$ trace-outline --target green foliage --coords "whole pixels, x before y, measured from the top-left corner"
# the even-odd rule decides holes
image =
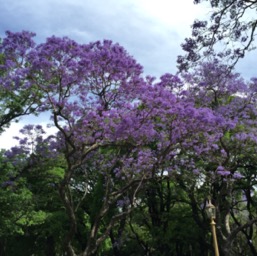
[[[1,186],[0,193],[0,237],[2,249],[1,255],[8,255],[12,256],[20,255],[22,256],[35,254],[38,255],[45,255],[44,251],[47,250],[49,239],[52,239],[53,249],[53,253],[61,252],[61,241],[66,228],[67,218],[65,213],[62,208],[58,193],[57,185],[63,177],[64,173],[64,168],[60,166],[61,162],[55,162],[55,167],[51,161],[47,161],[44,165],[36,166],[36,165],[29,169],[26,166],[22,171],[18,169],[4,158],[2,153],[0,156],[0,167],[1,171],[0,182]]]

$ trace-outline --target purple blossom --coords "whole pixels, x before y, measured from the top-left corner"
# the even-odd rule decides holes
[[[200,170],[198,169],[194,169],[193,172],[193,174],[198,175],[200,174]]]
[[[222,166],[218,166],[216,170],[218,175],[223,176],[227,176],[231,174],[231,172],[227,170]]]
[[[15,185],[14,181],[9,180],[4,182],[1,184],[1,187],[7,188],[5,187],[11,187]]]
[[[232,177],[235,179],[242,179],[244,177],[241,173],[237,172],[233,173]]]

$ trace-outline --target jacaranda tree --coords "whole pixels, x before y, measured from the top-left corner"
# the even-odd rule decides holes
[[[37,223],[47,235],[40,240],[45,251],[52,250],[53,254],[60,254],[61,250],[67,255],[94,255],[101,252],[105,254],[118,255],[126,253],[131,255],[122,236],[132,232],[135,238],[137,233],[128,222],[138,220],[139,209],[148,214],[147,219],[151,224],[142,236],[157,238],[158,232],[163,231],[162,235],[174,237],[167,229],[174,226],[167,220],[167,216],[177,216],[181,209],[172,207],[173,201],[169,197],[171,191],[176,186],[181,186],[177,200],[183,200],[182,205],[195,223],[188,221],[192,227],[200,223],[203,229],[205,219],[201,205],[207,197],[215,198],[220,214],[219,224],[223,225],[226,212],[222,207],[220,194],[231,181],[241,177],[240,172],[246,170],[238,167],[233,169],[235,160],[239,155],[234,151],[237,145],[242,150],[241,144],[244,132],[247,149],[256,142],[251,138],[255,120],[254,89],[250,94],[244,90],[245,85],[235,74],[215,84],[209,84],[217,77],[223,78],[218,64],[213,64],[216,70],[204,63],[196,73],[181,79],[170,74],[164,74],[158,81],[151,77],[144,77],[142,67],[119,45],[107,40],[85,44],[80,44],[68,38],[50,37],[43,43],[37,45],[33,40],[34,34],[26,32],[16,33],[8,32],[1,42],[1,68],[0,86],[7,93],[0,96],[5,113],[13,113],[12,105],[8,103],[12,98],[21,100],[19,115],[49,113],[49,125],[55,127],[57,132],[46,138],[41,126],[27,126],[21,131],[23,135],[17,136],[20,145],[4,152],[3,161],[9,163],[2,183],[8,184],[10,177],[15,184],[23,176],[31,193],[31,201],[42,198],[42,191],[50,196],[43,200],[48,203],[32,205],[35,215],[40,213],[42,223]],[[167,242],[159,240],[148,244],[140,238],[135,242],[149,246],[142,251],[156,255],[167,255],[173,252]],[[226,245],[226,250],[230,252],[232,239],[241,231],[246,231],[240,225],[238,215],[234,214],[234,221],[239,229]],[[57,219],[60,215],[65,221],[60,221],[56,228],[52,228],[52,236],[47,224]],[[178,242],[178,253],[188,253],[191,249]],[[241,195],[242,186],[235,190],[233,182],[233,195]],[[242,224],[251,227],[256,218],[252,215],[253,219]],[[37,174],[44,182],[38,182],[39,189],[35,186]],[[205,239],[208,234],[205,230],[199,238]],[[3,125],[8,125],[15,115],[11,116]],[[231,214],[234,205],[227,204]],[[196,198],[198,187],[203,192]],[[243,164],[247,155],[240,155]],[[61,204],[63,215],[57,210]],[[51,240],[51,247],[43,246]],[[181,234],[180,237],[192,237]]]
[[[204,177],[202,181],[201,187],[207,186],[206,188],[210,196],[215,203],[217,211],[217,222],[219,238],[222,253],[225,255],[236,255],[240,250],[247,251],[252,255],[256,255],[256,244],[254,232],[255,224],[257,220],[254,208],[256,201],[255,188],[255,181],[256,163],[255,159],[256,137],[256,105],[255,78],[247,84],[237,73],[227,72],[227,66],[221,63],[217,59],[212,62],[203,63],[196,68],[191,74],[185,73],[184,76],[185,80],[188,85],[188,99],[195,102],[196,106],[204,106],[210,108],[215,112],[216,116],[222,116],[230,125],[218,131],[220,135],[219,141],[212,145],[211,151],[205,152],[198,160],[198,164]],[[194,149],[196,153],[199,151]]]

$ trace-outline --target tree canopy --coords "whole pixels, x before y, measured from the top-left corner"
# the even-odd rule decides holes
[[[222,255],[235,255],[238,250],[257,256],[256,224],[256,156],[256,79],[246,82],[235,72],[226,73],[227,66],[217,59],[201,63],[189,72],[183,72],[179,75],[165,74],[158,79],[144,75],[142,66],[120,45],[107,40],[80,44],[68,38],[50,37],[44,43],[36,44],[33,39],[34,34],[25,31],[17,33],[7,32],[0,45],[1,62],[0,91],[1,113],[1,128],[8,127],[11,121],[25,114],[50,113],[49,125],[55,127],[57,132],[48,136],[41,125],[26,125],[16,137],[19,145],[0,153],[1,178],[0,204],[7,206],[1,208],[0,246],[2,255],[127,255],[207,255],[212,249],[209,223],[204,213],[206,201],[211,199],[217,210],[218,238]],[[18,251],[19,246],[25,246],[24,250]]]

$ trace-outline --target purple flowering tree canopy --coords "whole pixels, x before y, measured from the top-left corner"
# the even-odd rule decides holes
[[[158,81],[151,77],[144,77],[142,66],[119,45],[107,40],[84,44],[80,44],[68,38],[50,37],[44,43],[36,44],[31,38],[35,35],[27,32],[15,33],[8,32],[2,42],[0,49],[1,56],[0,97],[1,110],[0,121],[1,127],[8,125],[12,120],[24,114],[50,112],[49,124],[57,129],[57,133],[46,138],[45,132],[40,125],[27,125],[21,131],[22,136],[17,136],[20,145],[5,152],[5,156],[18,172],[44,166],[49,162],[62,162],[62,174],[56,187],[69,221],[69,228],[63,242],[65,251],[70,255],[76,256],[73,243],[78,227],[78,211],[83,207],[90,209],[92,196],[98,193],[97,210],[87,210],[92,221],[86,246],[83,250],[84,255],[92,255],[99,247],[116,223],[130,213],[137,203],[136,197],[139,191],[143,191],[148,181],[174,178],[188,184],[194,184],[194,190],[197,182],[209,193],[216,197],[218,203],[223,204],[218,188],[226,190],[227,196],[233,193],[225,185],[239,183],[242,177],[249,176],[244,165],[256,146],[257,140],[255,132],[256,122],[256,79],[252,79],[248,85],[238,74],[224,72],[228,69],[216,59],[212,62],[203,62],[190,73],[181,73],[180,77],[169,74],[162,75]],[[197,49],[197,44],[190,38],[184,50]],[[115,213],[110,219],[106,218],[110,212]],[[201,24],[197,27],[204,28],[206,24]],[[103,229],[102,223],[104,219],[106,223]]]

